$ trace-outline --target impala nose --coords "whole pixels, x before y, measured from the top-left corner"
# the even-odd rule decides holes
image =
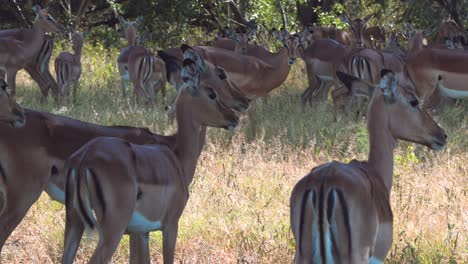
[[[297,58],[290,58],[288,62],[289,65],[295,64],[294,63],[296,59]]]

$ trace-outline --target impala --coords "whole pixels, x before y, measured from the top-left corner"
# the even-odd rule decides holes
[[[432,95],[435,93],[436,89],[446,96],[452,98],[460,98],[458,99],[468,98],[468,88],[466,84],[468,81],[468,53],[463,50],[438,49],[434,48],[424,48],[422,43],[423,35],[423,30],[417,30],[412,36],[410,41],[411,45],[409,53],[407,57],[407,72],[414,84],[416,92],[423,102],[427,103]]]
[[[255,56],[254,52],[256,45],[249,45],[250,40],[255,36],[256,29],[249,29],[246,33],[242,32],[236,32],[228,28],[224,32],[225,38],[218,38],[211,46],[219,48],[223,48],[225,49],[232,50],[235,52],[248,55]],[[248,53],[249,47],[251,51]]]
[[[23,110],[9,94],[8,91],[8,86],[6,82],[3,78],[0,78],[0,122],[9,124],[15,127],[21,127],[24,125],[25,121]]]
[[[65,175],[60,173],[63,168],[66,159],[88,141],[99,136],[109,136],[122,138],[131,142],[139,144],[150,143],[163,143],[174,146],[174,136],[162,136],[153,134],[146,129],[116,126],[112,127],[100,126],[48,113],[44,113],[26,109],[25,114],[27,122],[24,127],[15,129],[0,123],[0,165],[2,169],[0,175],[0,191],[4,199],[0,199],[0,205],[2,209],[0,213],[0,251],[8,237],[20,222],[30,207],[39,197],[44,189],[51,198],[64,204],[65,194]],[[238,93],[227,78],[225,71],[218,67],[206,64],[201,76],[201,83],[214,89],[219,97],[227,106],[240,112],[246,111],[249,105],[249,101]]]
[[[81,76],[82,71],[81,58],[84,39],[89,32],[88,31],[81,33],[71,29],[71,38],[73,45],[74,54],[67,52],[62,52],[56,57],[55,62],[55,70],[59,86],[59,90],[63,96],[67,97],[70,93],[70,86],[74,87],[73,88],[73,96],[75,99],[77,90],[78,82]]]
[[[434,41],[436,44],[440,44],[445,45],[447,41],[448,40],[449,40],[457,46],[457,48],[462,48],[464,47],[462,46],[467,44],[465,30],[452,19],[450,19],[450,18],[443,21],[442,22],[438,27],[438,28]]]
[[[46,9],[42,9],[37,4],[34,9],[36,16],[33,27],[29,29],[15,30],[6,33],[13,33],[8,37],[0,37],[0,70],[5,71],[6,73],[6,80],[11,90],[11,95],[14,97],[16,93],[16,86],[15,81],[17,72],[37,57],[43,46],[46,32],[56,32],[63,31],[63,27],[56,22],[48,13]]]
[[[85,227],[97,228],[99,235],[99,241],[96,249],[90,260],[91,263],[105,263],[110,260],[124,233],[142,237],[148,246],[148,235],[150,231],[160,230],[163,234],[163,251],[164,263],[173,263],[178,229],[178,222],[188,200],[189,194],[189,186],[193,179],[198,159],[202,150],[206,135],[206,126],[219,127],[231,130],[238,124],[238,117],[221,101],[217,100],[217,94],[208,86],[200,85],[200,66],[190,59],[185,59],[181,73],[183,83],[179,88],[176,100],[178,130],[176,135],[174,148],[159,144],[153,145],[134,145],[124,140],[112,138],[98,138],[91,141],[68,159],[66,171],[68,172],[66,203],[67,211],[63,263],[72,263]],[[175,62],[165,61],[168,65]]]
[[[285,46],[276,53],[272,53],[262,47],[258,46],[256,56],[246,56],[238,54],[228,50],[214,47],[200,46],[194,48],[205,60],[221,67],[226,70],[230,79],[240,90],[244,94],[251,98],[266,96],[272,90],[278,87],[286,80],[292,65],[295,61],[297,56],[297,50],[300,44],[299,37],[288,32],[283,29],[281,31],[273,30],[273,35]],[[255,116],[255,105],[253,101],[249,110],[249,116],[251,119],[253,135],[255,136],[256,127]],[[170,48],[164,51],[179,58],[182,58],[182,54],[179,49]],[[248,55],[251,50],[249,46],[246,55]]]
[[[295,185],[291,195],[291,226],[296,244],[295,263],[382,263],[392,245],[393,219],[389,200],[393,177],[393,153],[398,139],[418,143],[435,150],[441,149],[446,143],[446,134],[425,111],[420,108],[417,96],[410,90],[399,85],[396,76],[392,71],[383,70],[380,84],[376,87],[354,77],[341,73],[336,73],[341,81],[350,89],[361,86],[358,90],[369,90],[372,97],[368,107],[367,122],[370,150],[368,162],[361,162],[354,160],[346,164],[335,161],[316,167]]]
[[[309,83],[307,88],[301,96],[302,106],[304,112],[307,102],[311,104],[313,99],[325,100],[328,95],[329,88],[336,80],[335,72],[338,70],[347,71],[347,62],[349,58],[359,45],[362,45],[362,32],[367,20],[364,21],[357,19],[351,22],[346,18],[342,19],[348,22],[352,25],[351,46],[345,46],[334,40],[330,39],[314,39],[313,33],[305,28],[300,39],[302,50],[302,57],[306,64],[306,69]]]

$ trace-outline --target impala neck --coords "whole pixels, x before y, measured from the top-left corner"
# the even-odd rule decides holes
[[[288,63],[290,58],[289,57],[288,47],[283,47],[280,51],[276,53],[272,53],[271,58],[267,59],[261,59],[276,68],[271,73],[272,78],[268,78],[267,81],[272,83],[269,85],[265,85],[265,87],[271,87],[275,88],[281,85],[286,79],[290,71],[291,67]]]
[[[34,23],[32,29],[32,34],[28,35],[30,38],[27,44],[32,45],[36,45],[40,48],[43,45],[46,32],[42,27],[37,24],[39,23]]]
[[[393,166],[394,162],[393,158],[393,154],[396,142],[389,129],[389,120],[384,101],[382,96],[380,90],[376,90],[374,95],[370,103],[367,116],[368,116],[367,127],[368,127],[370,150],[368,161],[369,166],[373,169],[377,177],[381,179],[385,185],[386,189],[390,193],[393,177]]]
[[[186,180],[186,184],[190,184],[193,179],[198,159],[204,146],[206,135],[206,127],[195,121],[192,117],[194,110],[187,104],[178,102],[176,107],[177,111],[176,116],[178,127],[178,131],[176,137],[176,141],[175,152],[182,166],[184,176]]]
[[[84,43],[83,42],[77,45],[76,46],[75,50],[73,51],[75,51],[75,55],[78,59],[78,61],[81,61],[81,58],[83,46]]]

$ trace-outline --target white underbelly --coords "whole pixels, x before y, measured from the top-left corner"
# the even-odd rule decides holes
[[[161,230],[162,226],[160,221],[152,221],[145,218],[142,214],[137,211],[134,211],[132,215],[131,219],[127,227],[127,231],[131,232],[140,233],[146,233],[152,231]]]
[[[63,204],[65,204],[65,195],[64,191],[63,191],[54,184],[50,182],[47,185],[45,190],[50,197],[54,200],[59,202]]]
[[[442,83],[438,83],[438,85],[437,86],[442,93],[444,95],[451,98],[455,98],[459,99],[468,98],[468,91],[454,90],[444,86]]]

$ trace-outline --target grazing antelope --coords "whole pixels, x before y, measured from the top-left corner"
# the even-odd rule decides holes
[[[301,96],[302,106],[304,112],[307,102],[311,104],[313,99],[324,100],[328,97],[328,93],[330,86],[336,82],[335,72],[338,70],[347,71],[347,62],[352,53],[357,50],[359,43],[363,43],[362,38],[362,32],[365,25],[360,19],[355,23],[351,23],[353,28],[351,36],[351,46],[345,46],[334,40],[330,39],[314,39],[314,32],[310,32],[306,27],[303,31],[300,40],[302,51],[302,57],[305,61],[307,74],[309,83],[307,87]]]
[[[173,263],[178,229],[178,222],[188,200],[189,194],[189,185],[193,180],[198,158],[202,150],[206,134],[206,126],[225,128],[231,130],[238,124],[238,117],[217,98],[217,94],[211,88],[200,83],[200,66],[190,59],[185,59],[181,73],[183,82],[180,86],[176,99],[178,131],[174,148],[163,145],[135,145],[123,140],[114,138],[98,138],[88,143],[68,159],[67,166],[68,179],[67,184],[65,246],[62,263],[72,263],[85,227],[97,228],[100,238],[90,263],[107,263],[112,256],[124,233],[142,237],[146,242],[146,248],[148,248],[148,232],[159,230],[163,232],[163,251],[164,263]]]
[[[390,202],[390,194],[393,177],[393,153],[398,139],[421,144],[435,150],[441,149],[446,143],[446,134],[425,111],[420,108],[417,96],[410,90],[399,85],[396,76],[392,71],[383,70],[380,84],[376,87],[349,75],[337,73],[341,81],[350,89],[357,89],[372,94],[371,101],[368,107],[367,124],[369,135],[370,152],[368,161],[362,162],[354,160],[346,164],[335,161],[316,167],[295,185],[291,195],[290,205],[291,226],[296,244],[295,263],[382,263],[392,245],[393,220]]]
[[[20,127],[24,126],[25,120],[23,110],[9,94],[8,90],[8,86],[6,82],[3,78],[0,78],[0,122],[9,124],[14,127]]]
[[[130,127],[114,126],[100,126],[48,113],[44,113],[26,109],[25,116],[27,121],[23,128],[14,129],[5,124],[0,124],[0,165],[2,169],[0,173],[0,191],[3,197],[0,214],[0,252],[7,239],[22,219],[28,210],[39,197],[44,189],[52,199],[65,204],[65,174],[61,173],[66,159],[91,139],[102,136],[118,137],[137,144],[150,144],[161,143],[174,147],[176,137],[156,135],[146,129]],[[249,100],[240,94],[229,80],[224,70],[209,63],[204,63],[198,55],[192,53],[190,57],[200,65],[201,74],[200,79],[202,85],[211,87],[217,95],[228,107],[244,113],[249,107]],[[172,79],[172,84],[182,80],[177,80]],[[170,67],[175,66],[172,62]],[[164,57],[169,61],[169,57]]]
[[[0,70],[5,71],[6,73],[6,80],[11,90],[11,96],[15,97],[16,91],[16,85],[15,81],[17,72],[35,59],[43,46],[46,32],[57,32],[62,31],[65,29],[55,21],[48,13],[46,9],[42,9],[37,5],[33,7],[36,15],[32,28],[11,31],[9,37],[0,37]]]
[[[55,70],[61,95],[65,97],[68,97],[70,93],[70,86],[74,87],[73,88],[73,98],[76,97],[78,82],[81,76],[82,71],[81,58],[84,39],[88,34],[88,31],[81,33],[71,29],[71,38],[73,45],[74,54],[67,52],[62,52],[56,57],[55,62]]]

